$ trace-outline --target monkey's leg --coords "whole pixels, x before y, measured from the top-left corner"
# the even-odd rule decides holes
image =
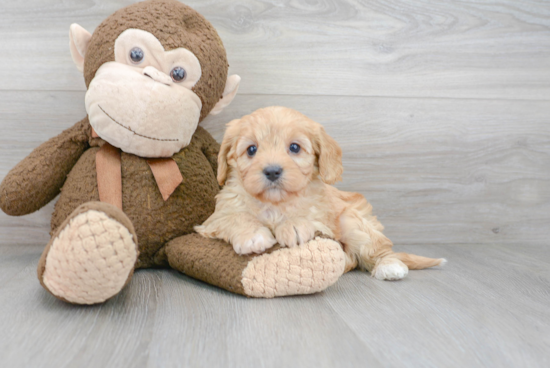
[[[288,295],[309,294],[321,291],[334,284],[344,272],[346,260],[345,255],[340,244],[332,240],[318,237],[305,244],[290,248],[280,248],[277,244],[262,255],[237,255],[231,245],[223,241],[205,238],[197,234],[190,234],[172,240],[167,244],[165,249],[167,259],[171,267],[192,277],[235,293],[251,297],[258,297],[269,298]]]
[[[59,299],[76,304],[90,304],[101,303],[119,293],[126,284],[130,281],[138,255],[137,238],[132,224],[126,215],[118,208],[110,204],[99,202],[89,202],[78,206],[57,230],[46,247],[38,264],[38,277],[43,287]]]

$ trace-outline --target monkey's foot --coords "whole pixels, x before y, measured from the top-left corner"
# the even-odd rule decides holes
[[[190,234],[171,240],[166,247],[166,256],[171,267],[190,276],[233,292],[251,297],[268,298],[283,296],[315,293],[323,290],[334,284],[344,272],[346,261],[346,256],[340,244],[333,240],[317,237],[308,242],[292,248],[282,248],[277,244],[261,255],[238,255],[230,244],[220,240],[205,238],[197,234]]]
[[[43,286],[56,297],[69,302],[79,304],[90,304],[101,303],[119,293],[131,278],[138,255],[137,246],[137,239],[131,222],[121,210],[109,204],[97,202],[89,202],[78,207],[58,229],[50,241],[43,254],[38,266],[38,276]]]
[[[246,295],[256,297],[270,298],[279,296],[305,294],[309,294],[321,291],[335,283],[344,272],[345,266],[345,254],[340,244],[333,240],[317,237],[302,245],[291,248],[282,248],[273,253],[261,255],[252,259],[242,273],[242,282]]]

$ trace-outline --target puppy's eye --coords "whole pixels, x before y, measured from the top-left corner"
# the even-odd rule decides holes
[[[173,68],[170,73],[172,80],[177,83],[183,81],[186,77],[187,74],[184,68],[178,66],[178,67]]]
[[[292,143],[289,148],[290,151],[294,153],[298,153],[299,152],[301,148],[298,144],[294,143]]]
[[[247,148],[247,153],[249,157],[253,157],[256,154],[257,150],[257,146],[253,145],[252,145]]]
[[[142,61],[144,57],[144,53],[142,49],[138,47],[135,47],[131,49],[129,55],[132,62],[137,64],[141,62]]]

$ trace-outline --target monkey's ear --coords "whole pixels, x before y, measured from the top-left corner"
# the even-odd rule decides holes
[[[84,60],[85,54],[89,45],[90,40],[92,36],[89,32],[79,25],[73,22],[70,27],[69,38],[70,36],[70,50],[72,58],[77,67],[80,72],[83,72],[84,66]]]
[[[218,114],[231,103],[237,93],[241,79],[239,75],[232,75],[227,78],[225,87],[223,93],[222,98],[219,100],[209,114],[214,115]]]

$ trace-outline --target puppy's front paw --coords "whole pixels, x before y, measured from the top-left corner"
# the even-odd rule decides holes
[[[280,246],[285,247],[293,247],[307,242],[313,238],[315,234],[315,229],[312,223],[306,220],[287,220],[275,229],[275,236]]]
[[[236,253],[243,255],[253,253],[261,253],[267,249],[270,248],[277,242],[273,235],[269,229],[265,227],[261,227],[255,231],[246,232],[245,234],[240,234],[233,239],[232,242],[233,247]]]

